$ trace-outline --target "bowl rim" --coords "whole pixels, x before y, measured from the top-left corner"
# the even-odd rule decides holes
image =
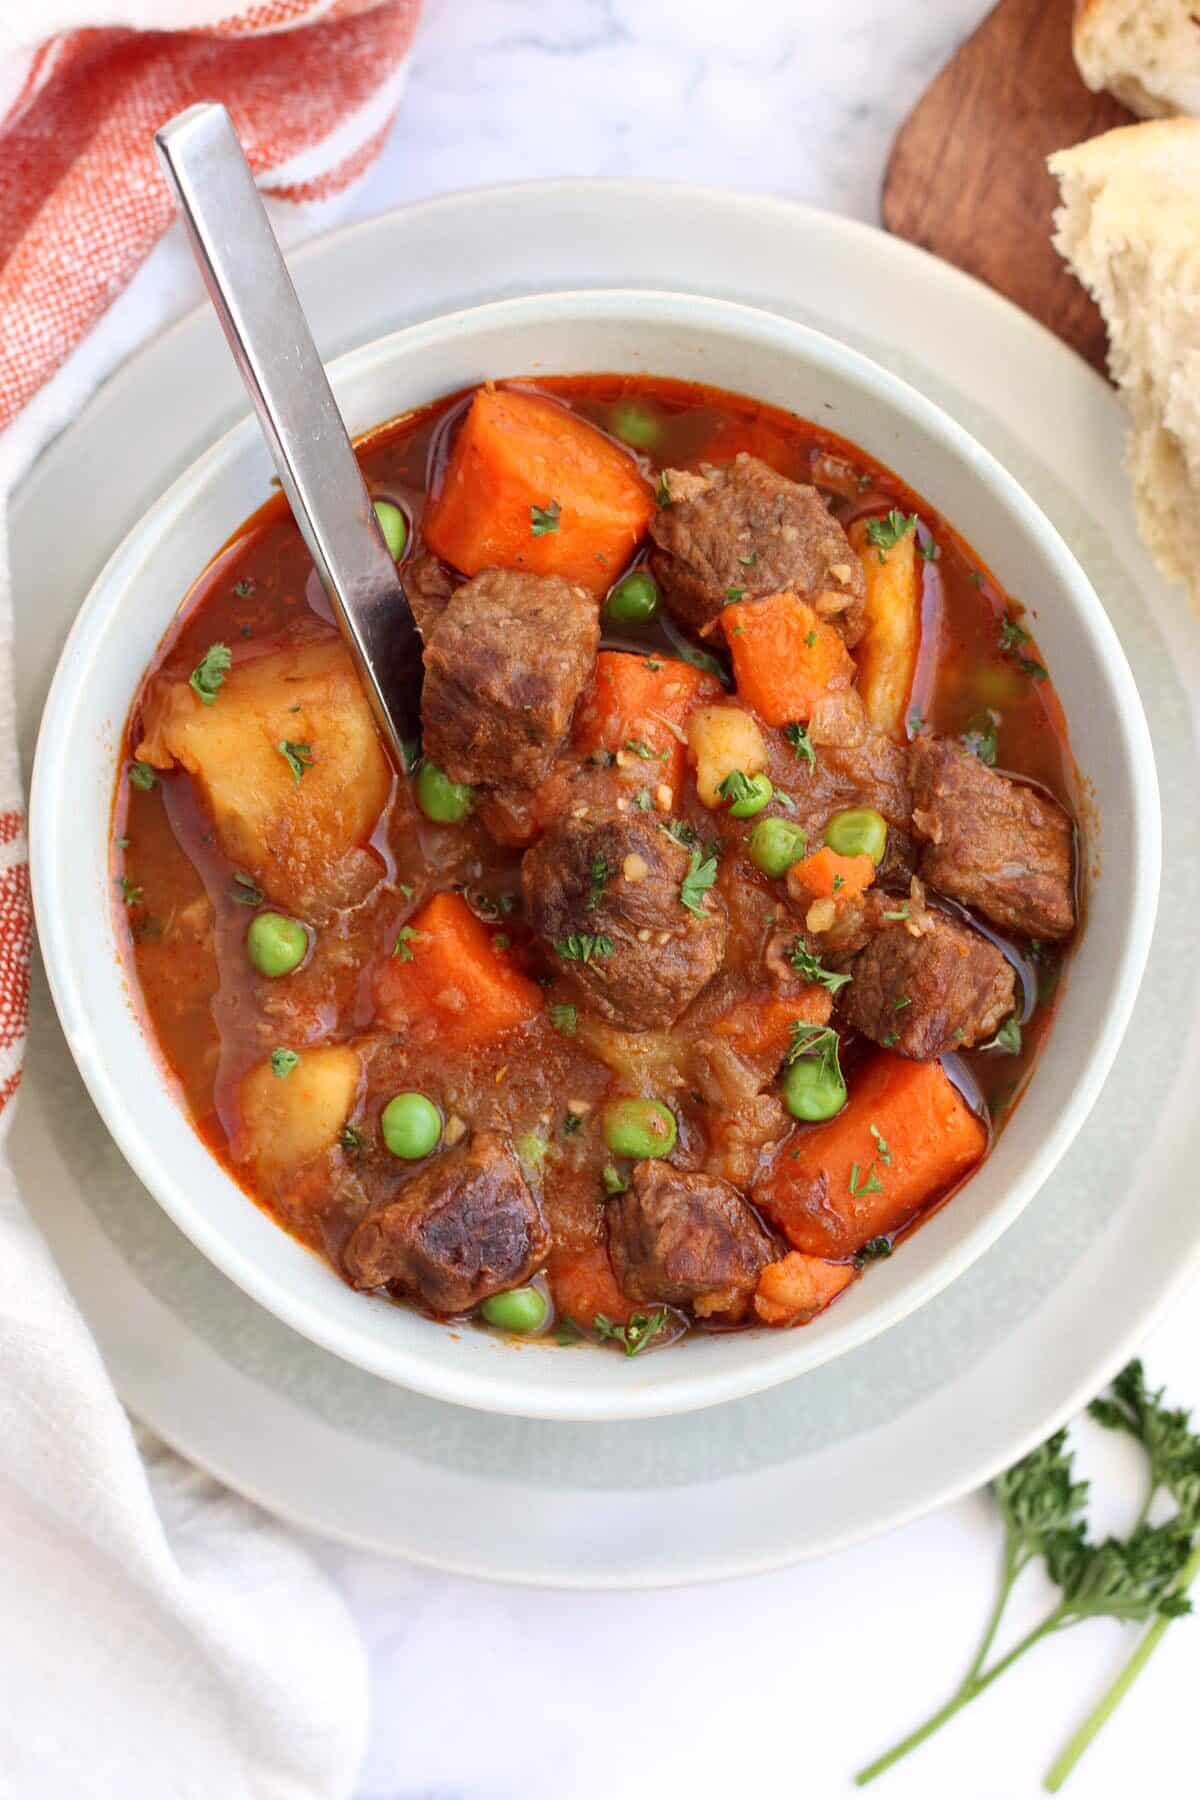
[[[745,303],[660,290],[597,288],[548,291],[456,310],[370,340],[329,362],[335,383],[387,358],[481,330],[575,316],[581,323],[628,318],[701,325],[733,340],[741,337],[828,370],[906,414],[1019,519],[1039,558],[1071,593],[1077,627],[1092,640],[1116,697],[1112,726],[1136,799],[1132,818],[1127,928],[1111,971],[1111,994],[1103,1025],[1081,1060],[1056,1124],[1035,1146],[1002,1198],[902,1290],[880,1302],[827,1346],[800,1333],[779,1333],[776,1354],[760,1363],[698,1373],[684,1369],[646,1389],[620,1384],[611,1375],[558,1392],[524,1384],[512,1358],[505,1372],[439,1365],[399,1342],[384,1346],[332,1319],[290,1287],[288,1279],[228,1239],[160,1161],[100,1055],[92,1055],[90,1019],[83,1000],[86,965],[77,956],[53,878],[54,832],[39,825],[69,793],[70,726],[81,697],[86,652],[95,656],[100,630],[124,608],[145,544],[202,490],[210,475],[257,435],[255,419],[244,415],[174,479],[115,549],[86,595],[59,657],[38,732],[30,794],[30,865],[35,916],[54,1004],[79,1070],[110,1134],[143,1184],[203,1255],[267,1310],[314,1343],[377,1376],[439,1400],[517,1416],[578,1421],[626,1421],[694,1410],[761,1392],[855,1348],[915,1311],[979,1258],[1035,1197],[1087,1117],[1113,1062],[1136,998],[1153,931],[1160,872],[1162,825],[1150,732],[1125,654],[1092,584],[1055,527],[1004,466],[938,405],[873,359],[810,326]],[[137,1028],[159,1081],[169,1081],[140,1020]],[[162,620],[166,630],[185,594]]]

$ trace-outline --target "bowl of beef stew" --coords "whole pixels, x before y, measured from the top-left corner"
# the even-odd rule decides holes
[[[1132,678],[1098,597],[1050,524],[998,464],[923,396],[841,344],[752,308],[683,296],[605,293],[530,297],[427,323],[341,358],[331,372],[424,640],[423,739],[392,767],[253,425],[240,424],[170,489],[101,575],[64,650],[39,741],[31,817],[36,912],[55,999],[77,1062],[114,1137],[155,1198],[219,1267],[299,1332],[376,1374],[450,1401],[533,1416],[620,1419],[704,1406],[784,1381],[896,1323],[970,1264],[1038,1192],[1096,1098],[1131,1010],[1154,919],[1160,823],[1150,741]]]

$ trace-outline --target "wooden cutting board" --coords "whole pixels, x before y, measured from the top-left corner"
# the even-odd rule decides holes
[[[1105,367],[1105,331],[1097,308],[1067,270],[1050,242],[1051,217],[1057,198],[1056,185],[1044,166],[1048,153],[1132,120],[1134,116],[1109,96],[1091,94],[1079,77],[1070,47],[1072,0],[1002,0],[938,75],[904,123],[893,144],[884,180],[881,210],[886,227],[987,282],[1043,322],[1102,371]]]

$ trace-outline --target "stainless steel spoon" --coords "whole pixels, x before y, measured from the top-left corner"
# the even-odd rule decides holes
[[[388,550],[337,404],[231,119],[223,105],[205,102],[185,110],[156,133],[156,143],[169,183],[180,206],[199,267],[270,448],[283,487],[358,668],[379,724],[400,767],[405,765],[404,743],[418,736],[422,665],[421,642],[394,560]]]

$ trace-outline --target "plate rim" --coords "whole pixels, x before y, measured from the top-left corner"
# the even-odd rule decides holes
[[[682,194],[702,203],[742,208],[812,223],[869,242],[870,253],[935,272],[933,278],[968,294],[970,304],[991,313],[1010,336],[1022,325],[1027,336],[1074,362],[1076,378],[1086,370],[1095,403],[1111,396],[1100,375],[1040,324],[971,278],[916,247],[856,220],[771,196],[738,194],[732,189],[679,182],[570,178],[459,189],[344,226],[309,242],[290,259],[298,269],[327,256],[353,236],[371,234],[399,218],[457,208],[486,199],[490,203],[565,196],[582,189],[635,195],[642,203],[657,198],[675,205]],[[771,1554],[762,1564],[745,1557],[716,1570],[711,1567],[644,1579],[619,1571],[604,1581],[593,1577],[574,1583],[532,1572],[525,1576],[423,1554],[419,1548],[372,1544],[374,1549],[486,1579],[533,1580],[536,1584],[623,1587],[730,1578],[801,1560],[888,1529],[978,1487],[1023,1448],[1012,1438],[990,1461],[984,1457],[968,1474],[946,1480],[937,1490],[915,1497],[909,1509],[873,1519],[839,1537],[801,1544],[786,1555]],[[1074,1412],[1121,1360],[1186,1286],[1200,1266],[1200,1242],[1196,1240],[1190,1256],[1159,1278],[1152,1298],[1142,1303],[1107,1358],[1107,1372],[1100,1362],[1055,1409],[1042,1415],[1023,1440],[1026,1449]],[[46,448],[21,485],[14,503],[17,510],[32,485],[66,455],[98,406],[112,404],[161,348],[193,330],[205,311],[200,306],[142,346],[101,384],[69,427]],[[337,1529],[327,1521],[315,1524],[284,1507],[282,1513],[301,1526],[337,1537]],[[250,1484],[218,1468],[214,1471],[231,1486],[248,1492]],[[202,1466],[214,1467],[217,1459],[206,1459],[187,1444],[181,1450]],[[254,1495],[270,1509],[281,1512],[278,1500]],[[350,1533],[343,1541],[362,1544],[368,1540]],[[207,442],[223,430],[219,424],[208,431]],[[195,452],[187,452],[184,466],[195,460]],[[771,301],[758,302],[771,311]],[[172,1442],[169,1428],[161,1434]]]

